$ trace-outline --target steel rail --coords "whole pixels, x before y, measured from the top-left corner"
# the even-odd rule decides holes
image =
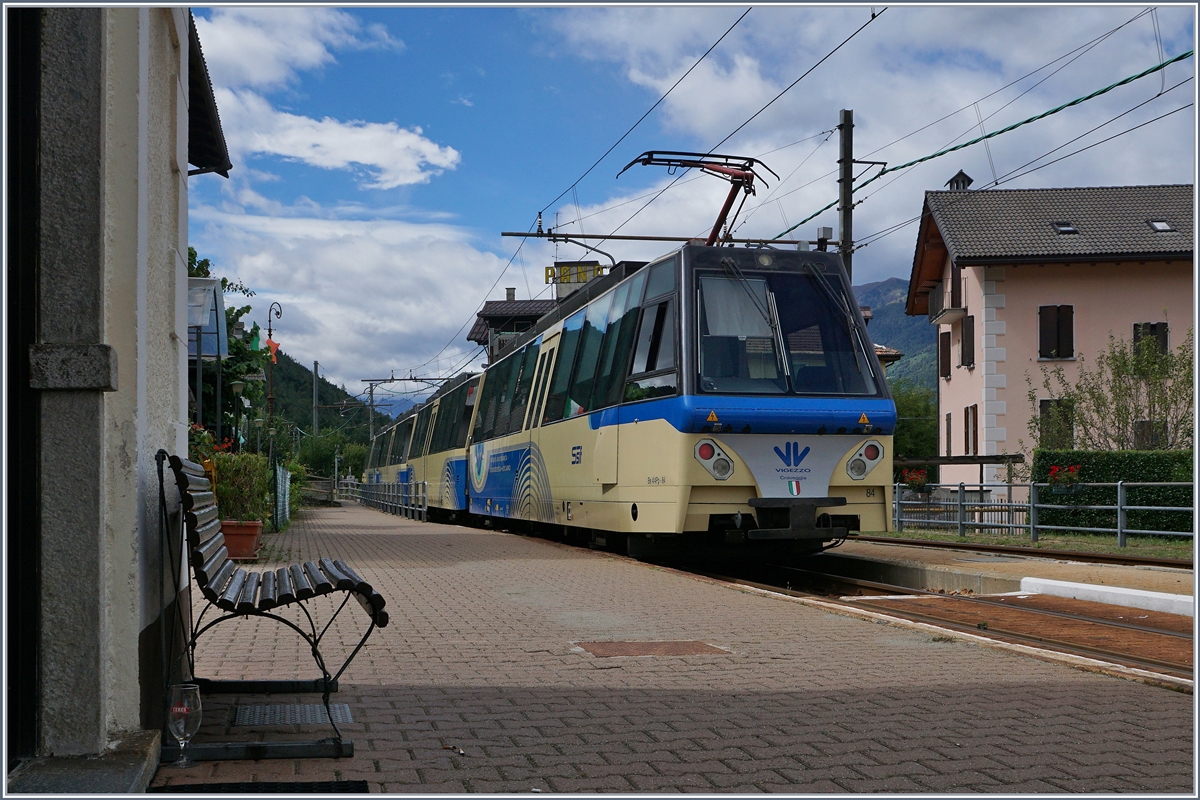
[[[706,577],[735,585],[741,585],[801,598],[818,599],[825,602],[930,624],[987,638],[986,634],[997,635],[1020,640],[1016,643],[1033,643],[1037,645],[1052,645],[1055,650],[1071,654],[1102,658],[1110,662],[1167,672],[1173,676],[1192,679],[1193,671],[1189,665],[1177,664],[1079,644],[1064,642],[1055,639],[989,627],[981,629],[977,626],[918,612],[849,599],[832,600],[813,594],[744,579],[708,573],[696,572]]]
[[[847,541],[858,541],[921,547],[930,547],[944,549],[954,549],[1048,558],[1058,560],[1066,560],[1134,566],[1155,566],[1193,570],[1192,560],[1120,555],[1043,549],[1024,546],[983,544],[889,537],[868,536],[852,533],[847,536]]]
[[[1127,629],[1150,634],[1166,635],[1180,638],[1193,639],[1193,633],[1173,631],[1122,621],[1105,619],[1088,615],[1015,605],[983,597],[968,595],[949,594],[845,577],[791,567],[775,566],[776,569],[801,572],[856,586],[884,591],[897,595],[908,595],[916,597],[927,597],[950,598],[979,604],[1080,621],[1111,627]]]

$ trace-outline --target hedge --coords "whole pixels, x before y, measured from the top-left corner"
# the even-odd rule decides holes
[[[1193,452],[1189,450],[1145,451],[1038,450],[1034,451],[1031,479],[1038,483],[1047,483],[1051,465],[1063,467],[1079,465],[1080,483],[1153,482],[1193,482]],[[1039,511],[1039,525],[1116,528],[1116,511],[1090,510],[1043,509]],[[1173,506],[1186,508],[1192,506],[1193,490],[1191,486],[1174,487],[1126,487],[1126,504],[1140,506]],[[1127,529],[1193,532],[1193,515],[1183,512],[1153,511],[1127,512]],[[1046,488],[1040,489],[1039,502],[1057,505],[1116,505],[1116,487],[1089,487],[1076,494],[1053,494]]]

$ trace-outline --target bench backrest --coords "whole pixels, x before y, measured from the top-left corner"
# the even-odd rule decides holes
[[[219,590],[223,588],[236,569],[236,565],[229,557],[221,527],[214,489],[202,466],[173,455],[168,458],[179,490],[183,510],[189,556],[195,580],[207,599],[216,603]]]

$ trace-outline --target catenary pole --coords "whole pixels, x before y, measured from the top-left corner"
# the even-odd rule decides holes
[[[839,250],[850,284],[853,285],[852,266],[853,232],[852,220],[853,210],[853,110],[842,109],[840,113],[840,155],[839,159],[840,227]]]

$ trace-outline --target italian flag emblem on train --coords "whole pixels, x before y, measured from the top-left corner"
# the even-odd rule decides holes
[[[788,489],[789,493],[793,496],[800,496],[800,481],[796,480],[787,480]]]

